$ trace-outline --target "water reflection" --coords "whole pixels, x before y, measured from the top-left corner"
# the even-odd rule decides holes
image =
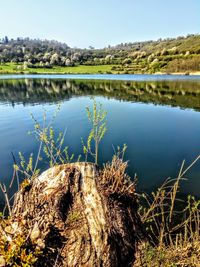
[[[23,103],[24,105],[46,103],[55,103],[60,101],[69,99],[75,96],[104,96],[104,97],[127,101],[149,103],[164,105],[178,106],[182,108],[192,108],[196,110],[200,110],[200,81],[190,81],[192,80],[184,81],[155,81],[157,82],[149,81],[111,81],[107,80],[103,81],[99,80],[74,80],[52,79],[10,79],[5,80],[0,80],[0,102],[12,104],[13,106],[18,103]]]

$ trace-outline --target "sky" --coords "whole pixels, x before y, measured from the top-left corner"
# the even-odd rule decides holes
[[[0,38],[7,36],[10,38],[25,37],[55,40],[67,43],[71,47],[76,47],[85,48],[92,46],[99,48],[120,43],[149,40],[156,40],[160,38],[183,36],[193,33],[200,33],[200,0],[4,0],[0,0]]]

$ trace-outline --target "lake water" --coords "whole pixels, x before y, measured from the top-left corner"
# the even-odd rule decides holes
[[[67,129],[65,144],[69,145],[69,151],[77,156],[82,153],[81,137],[85,140],[90,130],[84,107],[92,105],[94,99],[102,104],[107,113],[107,126],[108,130],[100,147],[99,163],[101,164],[111,159],[113,154],[113,147],[122,146],[125,142],[128,147],[125,158],[129,161],[128,173],[133,177],[136,172],[138,176],[138,191],[149,191],[158,187],[166,177],[171,176],[175,178],[184,159],[189,164],[200,152],[200,77],[182,76],[128,75],[33,75],[9,76],[5,75],[0,77],[0,181],[8,185],[12,176],[13,154],[19,163],[18,152],[21,151],[27,158],[32,151],[36,156],[39,145],[33,136],[28,135],[29,131],[33,130],[33,123],[30,113],[41,122],[45,109],[47,114],[47,120],[50,121],[58,105],[62,104],[53,125],[57,133]],[[188,180],[183,183],[182,193],[200,195],[200,162],[198,162],[187,175]],[[44,160],[40,166],[43,171],[47,168],[47,164]]]

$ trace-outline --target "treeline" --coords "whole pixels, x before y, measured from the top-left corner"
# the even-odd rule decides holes
[[[19,68],[32,68],[36,67],[47,68],[51,68],[56,65],[61,66],[90,65],[99,65],[112,64],[115,71],[127,73],[154,73],[160,71],[171,72],[200,71],[200,34],[183,37],[162,39],[155,41],[124,43],[115,46],[111,46],[101,49],[96,49],[90,46],[88,49],[70,48],[67,44],[54,41],[24,38],[10,39],[7,37],[0,39],[0,64],[5,64],[11,62],[19,64]]]

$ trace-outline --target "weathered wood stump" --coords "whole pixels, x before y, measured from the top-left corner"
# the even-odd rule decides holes
[[[56,166],[47,170],[28,184],[22,187],[16,196],[12,212],[12,219],[14,223],[18,223],[18,231],[23,231],[23,229],[29,229],[28,237],[32,243],[39,247],[43,252],[39,259],[36,266],[70,266],[68,267],[81,266],[95,267],[104,266],[112,267],[123,266],[132,266],[135,260],[136,254],[140,242],[144,238],[140,220],[137,211],[137,202],[134,190],[134,184],[128,179],[125,173],[126,164],[116,158],[114,163],[107,164],[103,170],[98,171],[96,166],[91,163],[75,163]]]

